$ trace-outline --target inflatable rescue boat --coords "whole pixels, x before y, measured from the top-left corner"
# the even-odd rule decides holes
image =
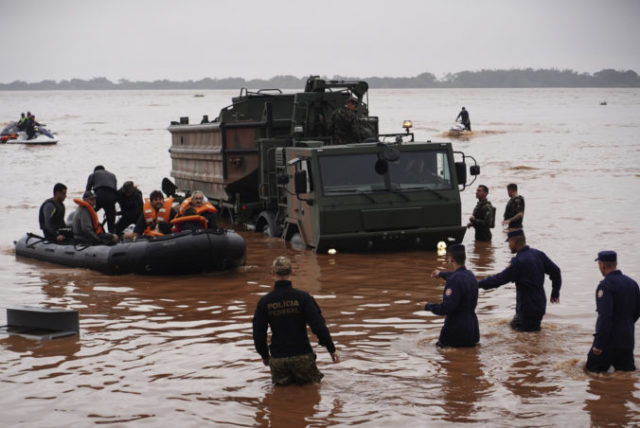
[[[244,265],[246,254],[245,240],[233,230],[197,230],[195,231],[184,231],[167,235],[121,242],[114,245],[89,245],[76,243],[60,244],[51,242],[40,236],[29,233],[15,242],[16,256],[26,257],[73,267],[83,267],[109,274],[125,274],[129,273],[159,275],[190,274],[227,269]]]

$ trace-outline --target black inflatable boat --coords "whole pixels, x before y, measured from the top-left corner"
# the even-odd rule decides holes
[[[133,273],[158,275],[189,274],[228,269],[245,264],[245,240],[233,230],[198,230],[196,231],[186,231],[153,238],[141,238],[135,241],[126,241],[113,245],[59,244],[50,242],[42,237],[28,233],[15,243],[16,256],[27,257],[73,267],[83,267],[109,274],[120,274]]]

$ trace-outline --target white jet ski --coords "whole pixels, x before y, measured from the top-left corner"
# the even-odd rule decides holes
[[[51,131],[41,125],[35,127],[35,134],[33,138],[29,139],[26,131],[18,129],[17,122],[12,122],[0,132],[0,144],[28,144],[41,145],[56,144],[58,140]]]

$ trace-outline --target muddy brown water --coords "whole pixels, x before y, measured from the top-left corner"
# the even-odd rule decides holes
[[[480,90],[375,90],[370,93],[371,112],[380,116],[383,132],[395,131],[404,119],[413,119],[417,139],[442,141],[461,105],[469,108],[474,132],[467,140],[453,140],[455,148],[477,158],[483,174],[462,196],[464,220],[473,210],[475,184],[489,185],[489,198],[502,214],[507,198],[505,184],[517,182],[526,201],[525,227],[530,245],[546,252],[563,270],[560,304],[548,306],[541,333],[516,333],[509,328],[516,298],[513,284],[480,293],[478,309],[482,342],[474,349],[437,349],[435,345],[443,319],[422,310],[425,301],[440,301],[444,282],[428,277],[433,269],[447,267],[436,251],[359,254],[317,254],[244,230],[248,251],[247,266],[228,272],[179,277],[113,276],[14,257],[12,243],[26,231],[37,231],[37,210],[57,180],[68,184],[67,211],[72,209],[71,198],[81,194],[88,175],[98,162],[117,174],[120,183],[132,179],[148,194],[170,172],[168,122],[186,114],[197,121],[203,113],[213,118],[237,91],[210,91],[196,99],[190,91],[54,92],[0,92],[0,119],[8,121],[29,109],[59,134],[60,144],[49,147],[0,146],[0,184],[0,306],[24,305],[71,308],[80,311],[81,336],[42,342],[6,335],[0,337],[0,413],[4,426],[176,425],[191,426],[443,426],[463,424],[486,426],[628,426],[640,424],[640,373],[585,374],[582,368],[596,320],[594,292],[600,277],[593,260],[598,250],[616,249],[622,271],[640,280],[640,233],[635,222],[640,216],[640,91],[633,89]],[[251,318],[258,299],[271,288],[270,261],[283,253],[294,260],[293,284],[312,293],[320,304],[343,361],[335,365],[313,339],[324,381],[318,385],[275,389],[251,342]],[[469,266],[480,278],[502,270],[510,258],[501,228],[497,227],[491,244],[474,244],[472,232],[465,235]]]

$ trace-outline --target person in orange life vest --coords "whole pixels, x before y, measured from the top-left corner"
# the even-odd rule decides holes
[[[208,224],[206,219],[202,216],[198,215],[196,209],[192,206],[188,206],[184,211],[181,216],[175,218],[171,220],[171,224],[173,224],[173,231],[176,232],[190,230],[188,231],[203,230],[208,228]]]
[[[74,215],[72,227],[74,238],[79,242],[91,244],[108,244],[117,243],[118,239],[117,235],[104,232],[97,215],[95,211],[96,201],[96,195],[90,191],[86,191],[83,196],[83,200],[75,198],[74,201],[78,206]]]
[[[205,197],[202,191],[197,190],[193,192],[191,197],[187,198],[180,204],[179,215],[182,216],[186,215],[185,211],[192,206],[195,210],[195,214],[204,217],[207,221],[208,224],[207,229],[216,229],[215,216],[218,210],[207,200],[205,202]]]
[[[143,212],[138,219],[133,232],[129,234],[125,234],[125,238],[137,239],[140,235],[155,236],[170,233],[171,229],[170,221],[176,216],[176,211],[172,208],[173,198],[165,199],[161,191],[155,190],[150,193],[149,199],[145,199],[143,208]]]

